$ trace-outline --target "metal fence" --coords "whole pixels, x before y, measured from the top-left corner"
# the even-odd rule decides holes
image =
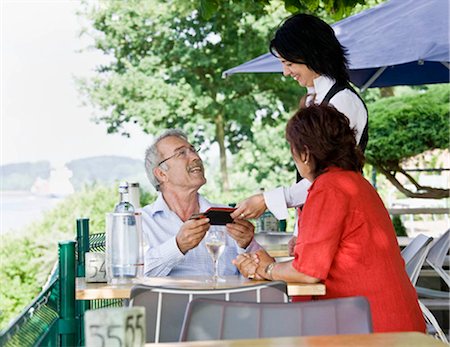
[[[7,328],[0,332],[0,346],[10,347],[39,346],[84,346],[84,314],[86,310],[107,307],[115,307],[122,306],[123,302],[119,299],[109,300],[75,300],[75,277],[85,277],[85,265],[84,256],[86,252],[105,252],[105,233],[89,235],[89,219],[77,219],[77,241],[66,241],[58,243],[58,261],[41,293],[37,296]]]

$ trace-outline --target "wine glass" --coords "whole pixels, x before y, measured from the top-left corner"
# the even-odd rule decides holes
[[[205,245],[209,253],[212,258],[214,265],[214,274],[212,278],[213,282],[219,282],[220,280],[218,273],[218,260],[222,254],[225,248],[226,242],[226,234],[223,230],[215,229],[211,228],[207,233],[205,240]]]

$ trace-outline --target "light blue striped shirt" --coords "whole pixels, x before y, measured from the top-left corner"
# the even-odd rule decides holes
[[[152,277],[163,276],[174,276],[213,275],[214,270],[213,261],[206,248],[203,239],[200,244],[196,247],[183,254],[179,249],[176,242],[176,235],[184,223],[175,212],[171,211],[160,192],[158,192],[158,196],[154,203],[146,206],[142,209],[142,221],[145,244],[146,244],[145,251],[144,272],[146,276]],[[249,246],[245,249],[240,248],[232,237],[227,234],[226,246],[222,255],[219,259],[218,271],[220,276],[233,275],[239,274],[238,270],[231,262],[238,254],[246,252],[253,252],[262,247],[253,239]],[[199,194],[198,195],[200,211],[204,212],[210,207],[223,207],[223,205],[212,204]],[[210,228],[219,228],[227,232],[225,226],[213,226]]]

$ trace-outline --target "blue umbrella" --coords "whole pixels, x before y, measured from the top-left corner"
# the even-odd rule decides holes
[[[371,87],[383,87],[399,85],[416,85],[438,83],[448,83],[450,74],[449,31],[449,0],[392,0],[347,18],[336,23],[332,26],[340,43],[348,49],[350,80],[362,90]],[[273,72],[282,72],[282,66],[278,59],[271,54],[267,53],[236,67],[225,71],[222,75],[227,76],[236,73],[250,72],[254,73]]]

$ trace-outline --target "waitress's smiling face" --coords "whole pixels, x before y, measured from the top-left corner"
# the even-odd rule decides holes
[[[278,58],[282,64],[283,68],[283,76],[290,76],[296,80],[301,86],[306,87],[313,87],[314,85],[313,83],[314,79],[320,76],[318,73],[311,69],[304,63],[293,63],[282,58]]]

